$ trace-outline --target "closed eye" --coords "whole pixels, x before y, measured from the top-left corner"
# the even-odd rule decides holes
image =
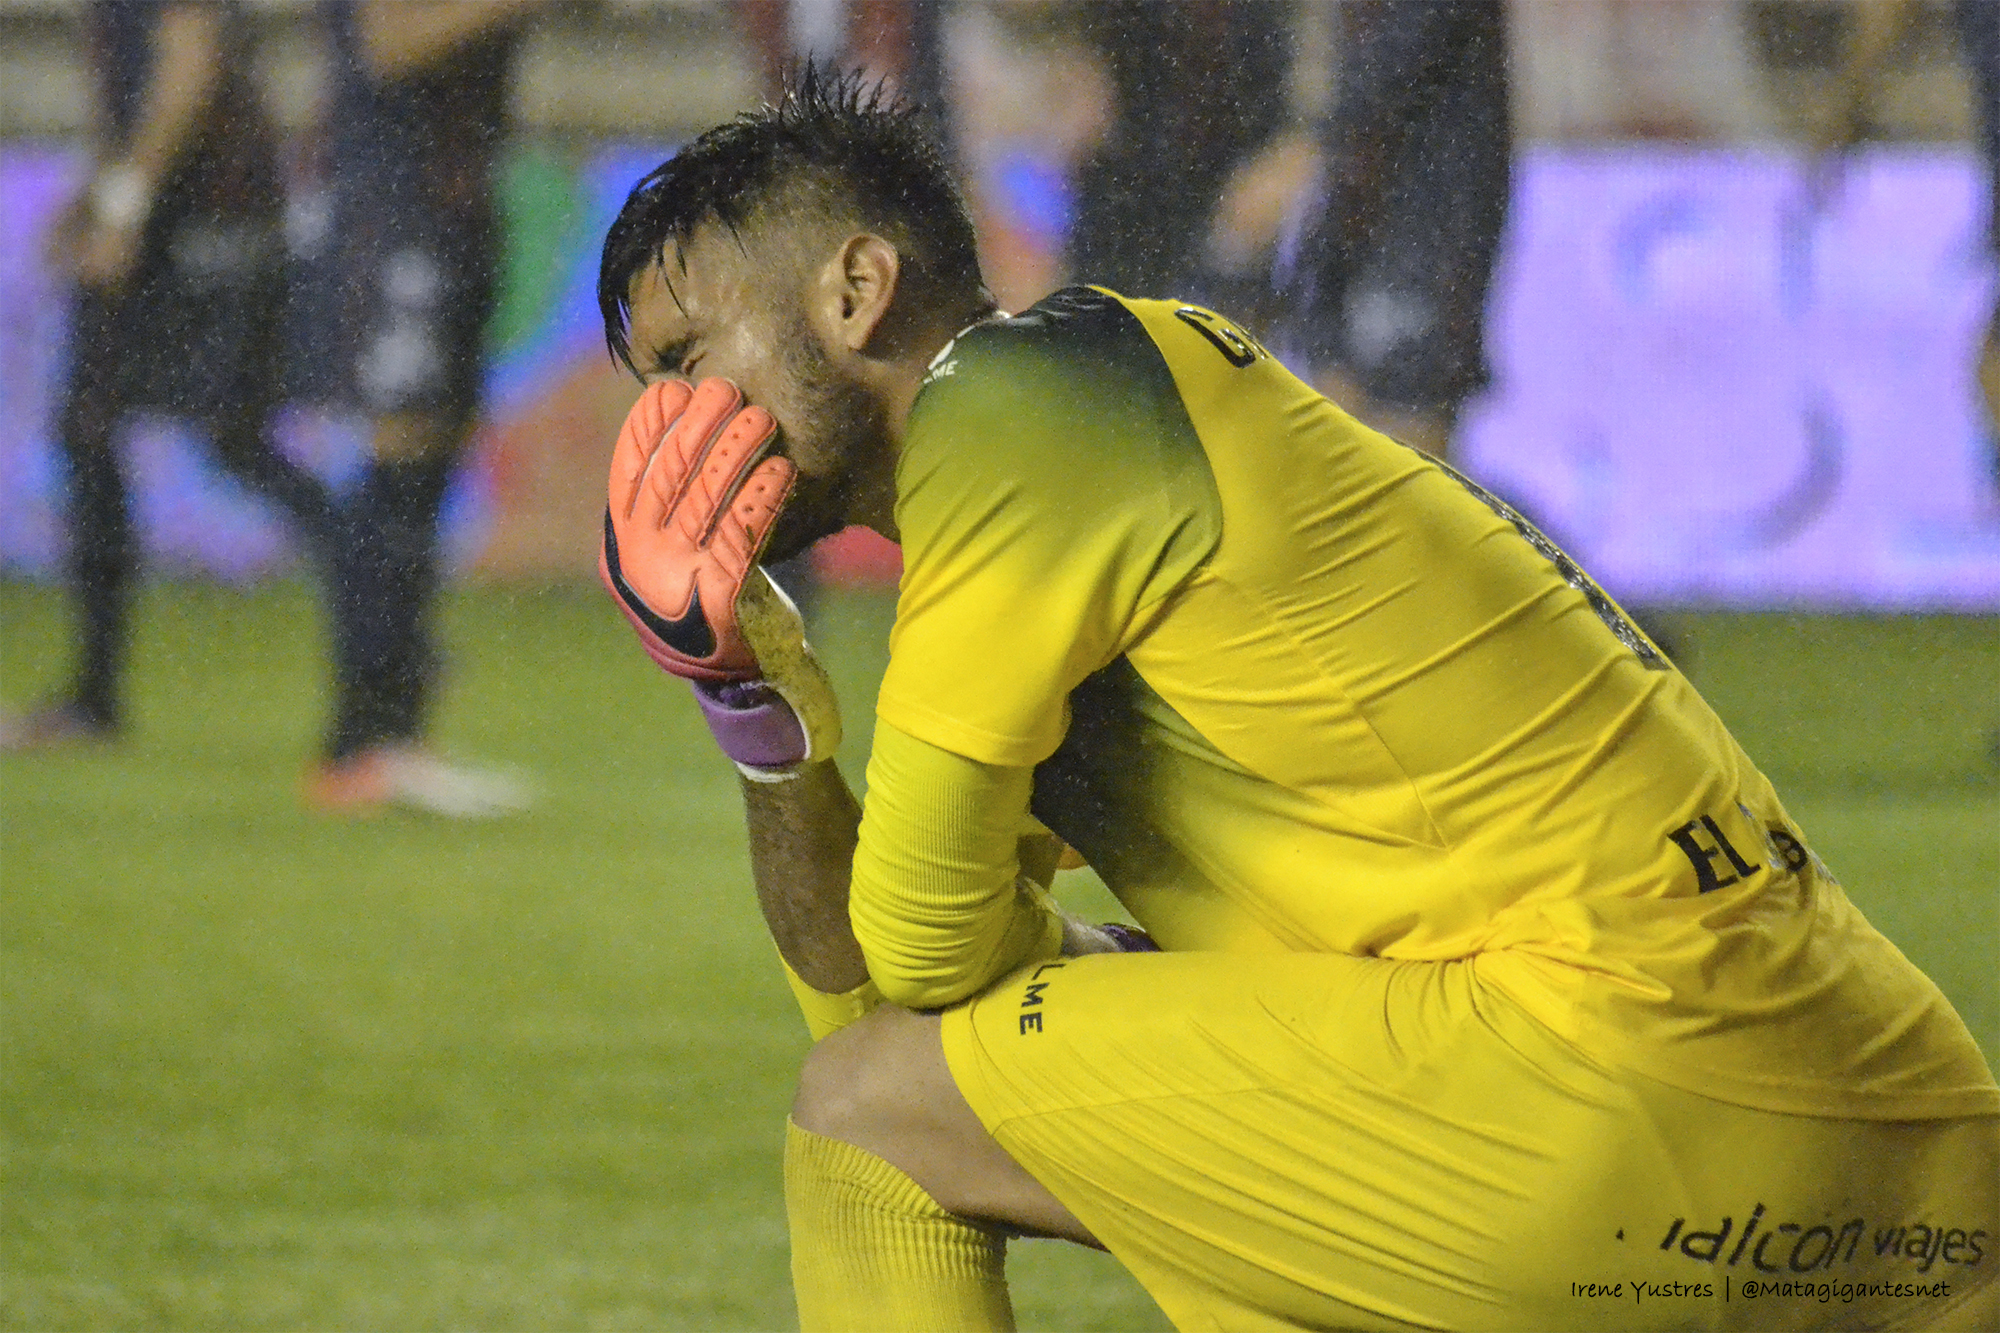
[[[652,373],[656,377],[688,377],[698,356],[693,356],[693,341],[691,337],[658,347],[654,352]]]

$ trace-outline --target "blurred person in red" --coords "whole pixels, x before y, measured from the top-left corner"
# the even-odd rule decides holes
[[[332,584],[336,705],[321,760],[305,784],[309,806],[358,814],[397,804],[463,818],[502,814],[526,803],[526,788],[508,775],[445,763],[424,744],[439,671],[431,627],[440,578],[439,521],[447,490],[477,423],[484,369],[484,329],[494,307],[500,257],[500,227],[492,177],[507,130],[512,73],[524,26],[543,0],[335,0],[326,7],[335,55],[335,86],[329,148],[346,301],[337,353],[346,391],[372,422],[372,457],[357,490],[342,508]]]
[[[118,432],[134,412],[150,408],[198,423],[214,454],[238,480],[285,510],[308,550],[324,558],[334,516],[323,483],[273,448],[269,435],[286,298],[281,194],[274,131],[251,83],[244,13],[238,4],[99,0],[86,11],[88,45],[96,78],[96,145],[86,186],[55,227],[50,261],[74,282],[68,367],[54,433],[67,472],[65,576],[75,615],[75,661],[59,696],[24,715],[0,718],[0,748],[25,749],[113,739],[127,723],[124,684],[133,585],[141,559]]]

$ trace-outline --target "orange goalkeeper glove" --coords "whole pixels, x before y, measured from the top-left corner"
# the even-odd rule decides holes
[[[808,761],[829,757],[840,741],[838,710],[829,681],[806,643],[797,610],[755,563],[797,475],[792,461],[771,451],[777,424],[762,407],[744,406],[740,392],[729,381],[712,377],[693,389],[676,380],[649,386],[629,413],[614,451],[599,568],[601,578],[657,665],[689,681],[720,746],[751,778],[783,778]]]

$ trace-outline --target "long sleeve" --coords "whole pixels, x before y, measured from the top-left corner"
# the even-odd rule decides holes
[[[1016,844],[1026,820],[1033,769],[980,763],[917,739],[879,721],[868,771],[869,782],[850,890],[850,917],[874,982],[886,999],[911,1008],[934,1008],[966,998],[1016,966],[1060,952],[1060,917],[1043,887],[1020,872]]]

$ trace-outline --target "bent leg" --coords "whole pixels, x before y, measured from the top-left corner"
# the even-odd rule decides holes
[[[1003,1331],[1015,1328],[1004,1275],[1005,1234],[997,1228],[969,1222],[946,1211],[908,1176],[876,1155],[841,1141],[805,1130],[793,1122],[786,1128],[785,1191],[792,1246],[792,1276],[801,1329],[806,1333],[926,1333],[930,1330]]]
[[[323,572],[333,541],[334,498],[324,481],[281,451],[274,438],[275,414],[285,372],[283,332],[288,313],[288,296],[277,236],[274,229],[233,252],[238,263],[229,270],[227,286],[205,292],[197,303],[202,331],[204,382],[188,395],[188,407],[207,424],[212,452],[224,469],[242,485],[284,511],[295,536]]]
[[[1990,1327],[2000,1290],[1977,1242],[2000,1232],[2000,1116],[1877,1123],[1759,1111],[1680,1090],[1604,1064],[1550,1033],[1463,962],[1411,963],[1333,955],[1173,953],[1069,958],[1024,969],[938,1017],[882,1009],[816,1048],[800,1087],[798,1122],[868,1165],[861,1194],[970,1240],[985,1222],[1104,1242],[1181,1329],[1410,1328],[1804,1328],[1843,1325]],[[826,1210],[794,1222],[803,1311],[824,1270],[875,1262],[873,1300],[908,1278],[837,1231]],[[997,1281],[998,1252],[989,1246],[977,1281]]]
[[[807,1059],[788,1132],[785,1166],[787,1206],[793,1245],[793,1278],[802,1329],[815,1333],[837,1330],[1005,1330],[1015,1326],[1004,1278],[1005,1236],[1010,1232],[1033,1232],[1095,1243],[1064,1207],[993,1142],[956,1089],[942,1052],[938,1017],[885,1006],[819,1042]]]
[[[1993,1232],[2000,1170],[2000,1117],[1873,1123],[1759,1112],[1675,1089],[1602,1064],[1544,1029],[1464,963],[1407,963],[1332,955],[1163,954],[1073,958],[1016,973],[942,1016],[940,1035],[955,1087],[1009,1157],[1049,1189],[1140,1281],[1178,1327],[1238,1330],[1293,1328],[1827,1327],[1826,1304],[1745,1299],[1745,1278],[1831,1284],[1847,1325],[1964,1324],[1986,1317],[1999,1287],[1972,1257],[1970,1237]],[[1888,1243],[1904,1220],[1940,1257],[1922,1281],[1943,1284],[1921,1304],[1881,1295],[1918,1266]],[[1578,1283],[1626,1283],[1614,1307],[1578,1292]],[[1959,1265],[1946,1275],[1935,1236],[1957,1233]]]
[[[377,454],[357,494],[349,500],[333,560],[336,690],[335,720],[325,748],[330,759],[342,760],[380,742],[413,740],[422,732],[433,669],[430,621],[439,579],[438,524],[443,501],[467,428],[459,419],[403,414],[377,424]]]
[[[883,1159],[907,1175],[949,1212],[1027,1233],[1097,1244],[1086,1228],[990,1136],[959,1091],[943,1053],[940,1017],[886,1005],[819,1042],[807,1057],[792,1115],[798,1127],[851,1144]]]
[[[212,448],[220,465],[243,486],[283,510],[296,536],[314,563],[324,566],[334,544],[334,501],[328,487],[316,475],[284,455],[271,438],[271,407],[261,401],[213,418],[208,424]]]

